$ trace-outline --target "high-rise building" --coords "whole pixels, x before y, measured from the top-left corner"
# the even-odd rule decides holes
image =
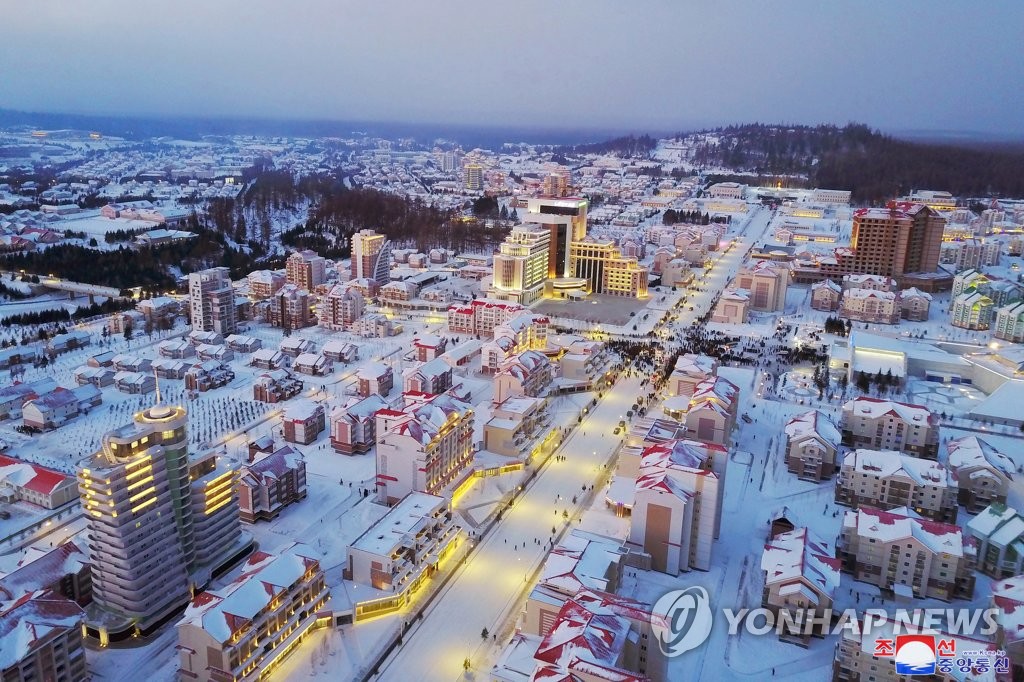
[[[287,282],[312,292],[316,286],[323,284],[326,279],[326,260],[311,250],[295,251],[286,259],[286,272]]]
[[[545,176],[542,181],[541,190],[544,196],[555,197],[564,197],[568,189],[568,178],[566,174],[552,172]]]
[[[635,257],[623,257],[619,249],[613,241],[597,241],[592,239],[578,240],[574,240],[570,245],[569,259],[572,276],[589,281],[590,292],[594,293],[639,298],[647,297],[648,277],[648,268],[639,265]]]
[[[198,331],[214,331],[225,336],[237,332],[237,319],[234,293],[228,269],[224,267],[218,267],[189,274],[189,300],[192,328]]]
[[[149,632],[187,603],[194,588],[208,584],[213,572],[243,550],[236,490],[236,471],[212,454],[197,460],[189,459],[186,409],[158,403],[135,415],[133,422],[105,434],[100,451],[80,462],[78,475],[82,506],[87,519],[94,601],[102,615],[87,618],[87,631],[103,643],[139,632]]]
[[[821,265],[821,272],[826,277],[837,279],[846,274],[874,274],[892,277],[902,284],[906,276],[917,273],[933,273],[938,269],[945,219],[935,211],[925,205],[891,201],[887,208],[872,208],[860,209],[854,212],[851,247],[836,250],[834,262],[824,261]]]
[[[364,229],[353,235],[352,240],[352,279],[372,279],[380,285],[384,285],[390,282],[391,244],[385,235],[379,234],[372,230]]]
[[[319,324],[326,328],[334,330],[348,330],[354,322],[361,317],[364,311],[365,303],[362,294],[356,289],[346,284],[337,284],[320,300],[317,315]]]
[[[542,295],[544,283],[548,277],[550,234],[548,230],[526,225],[515,227],[500,247],[500,253],[494,257],[493,265],[494,273],[493,284],[495,296],[507,300],[511,300],[528,305]]]
[[[300,329],[310,326],[312,322],[310,311],[309,292],[305,289],[292,284],[287,284],[270,298],[270,321],[273,326],[290,330]]]
[[[472,191],[479,191],[483,189],[484,179],[484,170],[482,166],[471,162],[464,167],[464,171],[465,189]]]
[[[549,245],[548,278],[573,277],[569,256],[569,243],[584,239],[586,232],[588,203],[586,199],[573,198],[540,197],[528,199],[527,214],[523,222],[544,226],[550,233]]]

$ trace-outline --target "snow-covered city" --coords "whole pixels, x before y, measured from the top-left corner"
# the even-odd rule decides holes
[[[610,134],[504,127],[322,121],[149,116],[145,107],[113,115],[29,113],[27,105],[0,110],[0,677],[4,682],[329,680],[475,682],[672,682],[685,680],[1006,681],[1024,679],[1024,409],[1024,293],[1024,155],[1018,146],[893,136],[860,123],[650,126]]]

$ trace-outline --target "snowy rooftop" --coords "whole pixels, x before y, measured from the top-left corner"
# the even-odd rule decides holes
[[[765,545],[761,560],[761,567],[766,573],[766,584],[797,582],[801,579],[811,584],[814,588],[831,597],[840,583],[841,560],[835,558],[835,548],[817,537],[806,528],[799,528],[792,531],[778,535]]]
[[[973,554],[974,550],[969,541],[965,541],[962,531],[959,526],[902,515],[893,510],[888,512],[869,507],[863,506],[857,511],[846,511],[843,522],[844,529],[854,529],[861,538],[871,538],[883,542],[893,542],[912,537],[918,540],[932,551],[944,553],[960,557]]]
[[[830,417],[816,410],[812,410],[796,416],[789,420],[785,426],[785,432],[788,439],[797,440],[810,436],[816,436],[833,446],[837,448],[841,440],[841,432]]]
[[[1024,549],[1024,520],[1016,510],[1003,504],[992,504],[969,521],[967,525],[968,529],[975,538],[986,539],[991,543],[1001,548],[1007,548],[1012,547],[1019,555]]]
[[[703,355],[687,353],[680,356],[677,360],[674,367],[673,373],[677,372],[688,375],[692,375],[707,376],[713,374],[717,366],[717,361],[713,358]]]
[[[233,634],[248,625],[256,615],[318,564],[309,548],[299,543],[294,543],[281,551],[275,556],[262,551],[254,552],[245,563],[240,576],[223,588],[216,590],[208,590],[196,596],[186,610],[178,626],[189,624],[203,629],[218,642],[227,642]]]
[[[948,457],[947,462],[951,470],[955,472],[959,469],[981,467],[991,467],[1011,478],[1015,472],[1015,467],[1012,460],[987,442],[976,436],[967,436],[948,441],[947,446]]]
[[[620,542],[612,539],[583,532],[577,529],[568,534],[552,551],[542,569],[538,584],[555,590],[567,596],[575,594],[583,588],[607,590],[609,574],[614,573],[613,567],[619,563],[623,553]]]
[[[886,478],[897,476],[904,476],[911,479],[918,486],[929,486],[950,487],[954,484],[946,467],[934,461],[926,460],[889,450],[879,450],[857,449],[845,455],[843,463],[844,469],[849,467],[860,473]]]
[[[887,414],[892,413],[907,423],[912,424],[927,424],[936,420],[925,406],[862,396],[846,402],[843,407],[844,412],[850,411],[857,416],[864,416],[870,418],[877,418]]]
[[[23,559],[15,570],[0,578],[0,601],[17,599],[26,594],[44,589],[59,582],[65,575],[78,573],[88,562],[88,557],[75,543],[70,541],[46,552],[36,559],[27,562]]]
[[[0,605],[0,670],[7,670],[29,655],[40,641],[47,640],[52,633],[77,628],[83,619],[85,613],[77,603],[49,591],[26,594],[13,602]]]
[[[4,455],[0,455],[0,483],[17,488],[22,488],[43,494],[51,494],[55,489],[69,481],[72,477],[51,469],[34,464],[21,461]]]
[[[431,522],[432,518],[438,511],[447,506],[447,502],[443,498],[425,493],[415,491],[410,493],[394,506],[378,521],[354,541],[350,547],[372,554],[390,556],[398,548],[409,545],[419,530]]]

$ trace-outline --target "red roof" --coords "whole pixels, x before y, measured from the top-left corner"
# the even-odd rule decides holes
[[[31,463],[0,455],[0,469],[10,466],[24,465],[30,467],[34,473],[33,478],[20,486],[26,489],[43,494],[51,494],[56,488],[70,479],[68,475]]]

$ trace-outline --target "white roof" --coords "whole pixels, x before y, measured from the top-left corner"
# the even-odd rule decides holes
[[[963,468],[985,467],[995,469],[1010,477],[1016,471],[1013,461],[990,444],[976,436],[968,436],[951,440],[947,443],[948,465],[954,471]]]
[[[797,582],[800,577],[825,594],[831,596],[840,583],[840,560],[836,559],[834,547],[814,535],[806,528],[800,528],[779,535],[764,545],[761,561],[761,567],[766,573],[766,584],[770,585],[780,582]]]
[[[911,479],[916,485],[925,486],[951,487],[953,483],[946,467],[936,462],[906,455],[893,450],[879,450],[857,449],[844,456],[843,468],[849,467],[860,473],[887,478],[901,475]]]
[[[847,402],[843,407],[844,412],[849,410],[856,416],[866,416],[870,418],[877,418],[888,413],[893,412],[904,421],[911,424],[928,424],[932,413],[924,406],[888,400],[877,399],[865,396],[861,396]]]
[[[379,520],[351,544],[352,548],[373,554],[390,556],[396,548],[408,545],[414,542],[413,538],[421,525],[428,521],[438,510],[446,505],[446,501],[441,497],[415,491],[410,493],[394,506]]]
[[[944,553],[960,557],[966,554],[973,554],[973,547],[965,543],[962,530],[959,526],[902,515],[893,510],[888,512],[863,506],[859,510],[846,512],[843,523],[845,528],[855,528],[857,535],[863,538],[871,538],[887,543],[913,537],[932,551]]]
[[[816,410],[812,410],[796,416],[789,420],[784,427],[787,438],[793,440],[813,436],[819,437],[832,446],[837,447],[841,440],[841,432],[830,417]]]

